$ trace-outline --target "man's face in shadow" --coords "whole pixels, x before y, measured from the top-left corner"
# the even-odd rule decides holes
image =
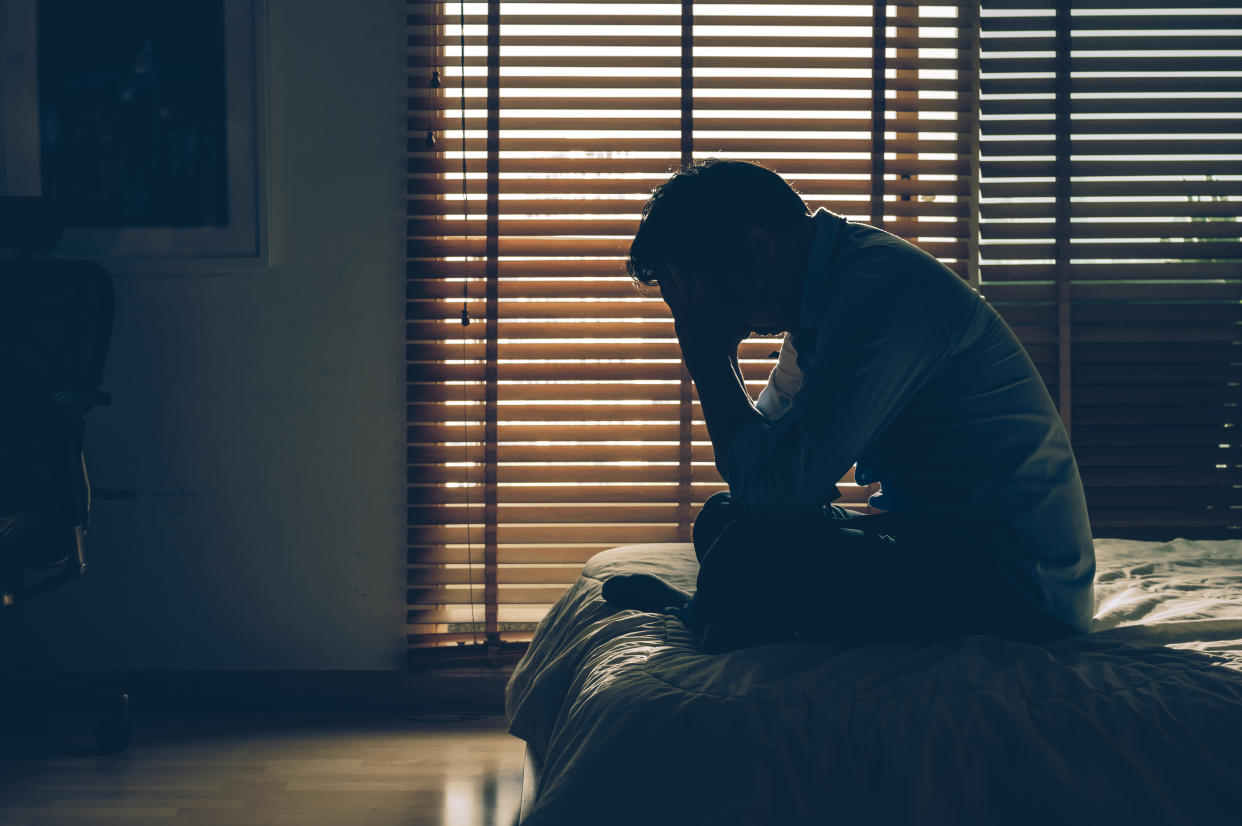
[[[790,285],[795,279],[800,285],[801,277],[794,279],[785,256],[779,254],[778,239],[759,228],[744,232],[738,252],[711,265],[694,267],[669,265],[660,281],[661,294],[675,316],[680,319],[684,314],[705,319],[713,324],[744,326],[749,332],[770,335],[788,331],[793,325],[797,312],[791,312],[791,305],[800,302],[791,292]]]

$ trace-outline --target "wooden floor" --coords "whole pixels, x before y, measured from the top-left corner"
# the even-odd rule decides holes
[[[23,826],[173,826],[183,824],[338,826],[393,824],[403,826],[512,826],[520,803],[523,743],[506,733],[502,717],[412,716],[377,714],[152,718],[135,720],[133,745],[119,755],[91,755],[86,738],[40,747],[44,753],[0,757],[0,826]]]

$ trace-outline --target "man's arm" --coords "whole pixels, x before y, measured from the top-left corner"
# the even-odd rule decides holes
[[[728,449],[734,433],[745,423],[764,420],[746,389],[737,358],[738,344],[751,333],[742,319],[741,307],[730,305],[702,273],[680,272],[660,281],[661,295],[673,314],[675,331],[685,364],[695,385],[715,455],[717,469],[723,477],[728,466]]]
[[[696,387],[714,453],[717,468],[724,477],[729,466],[728,453],[733,436],[742,425],[751,421],[763,421],[763,416],[756,408],[744,385],[741,372],[737,362],[737,342],[730,346],[704,338],[697,338],[691,333],[679,336],[683,357]]]
[[[948,333],[935,312],[903,283],[878,276],[835,296],[821,325],[816,349],[790,408],[775,421],[741,422],[731,434],[726,477],[733,497],[753,512],[802,514],[830,500],[836,484],[948,357]]]

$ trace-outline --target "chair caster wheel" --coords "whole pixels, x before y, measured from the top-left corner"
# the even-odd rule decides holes
[[[103,721],[94,727],[93,734],[94,741],[100,752],[107,754],[117,753],[124,750],[130,745],[132,736],[130,723],[127,718],[114,718]]]

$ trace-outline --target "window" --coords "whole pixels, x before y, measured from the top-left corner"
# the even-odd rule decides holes
[[[1242,517],[1237,436],[1242,286],[1242,229],[1238,221],[1242,186],[1242,10],[1217,1],[1173,9],[1162,3],[1101,0],[1059,5],[1018,0],[984,4],[982,19],[982,94],[981,267],[983,291],[1019,334],[1047,379],[1073,439],[1096,535],[1147,538],[1237,536]]]
[[[643,201],[671,169],[692,158],[733,157],[760,161],[793,182],[810,204],[882,226],[930,251],[983,291],[1016,326],[1054,390],[1070,375],[1062,411],[1096,451],[1126,414],[1136,434],[1156,425],[1135,412],[1143,399],[1163,397],[1154,378],[1112,403],[1113,386],[1133,375],[1112,370],[1102,346],[1141,364],[1167,341],[1140,337],[1170,328],[1164,321],[1126,329],[1130,298],[1091,319],[1104,288],[1091,279],[1068,285],[1057,247],[1073,273],[1095,274],[1062,242],[1071,226],[1089,246],[1091,207],[1062,217],[1079,149],[1059,161],[1055,86],[1067,59],[1052,46],[1048,14],[909,0],[865,5],[708,3],[409,3],[407,356],[409,480],[408,619],[412,664],[483,646],[494,661],[517,648],[590,555],[622,543],[687,541],[697,506],[722,485],[663,302],[636,293],[621,268]],[[1238,318],[1237,232],[1213,223],[1213,265],[1192,285],[1214,309],[1219,353],[1229,354]],[[1204,375],[1196,434],[1205,435],[1237,391],[1231,354]],[[1236,502],[1237,466],[1204,444],[1186,463],[1221,502]],[[1129,443],[1090,455],[1095,502],[1112,511],[1113,483],[1136,454]],[[780,341],[755,337],[741,345],[741,364],[753,395],[762,387]],[[1212,215],[1225,217],[1238,189],[1235,160],[1210,167],[1218,178],[1190,192],[1223,194]],[[1200,504],[1178,498],[1177,475],[1150,485],[1166,494],[1167,527],[1202,517]],[[1223,93],[1212,112],[1237,112],[1239,72],[1207,80]],[[1168,318],[1179,319],[1180,282],[1156,291]],[[1147,180],[1122,163],[1114,174],[1143,182],[1117,191],[1135,204]],[[1134,330],[1131,339],[1092,340],[1095,329]],[[846,503],[862,507],[869,492],[846,481]],[[1147,463],[1144,478],[1160,480],[1170,467]],[[1117,507],[1114,524],[1151,506]],[[1190,241],[1168,241],[1170,256],[1186,256]],[[1037,17],[1038,30],[997,25]],[[1145,278],[1156,279],[1161,259],[1152,253]],[[1011,42],[1034,31],[1039,48]],[[1113,277],[1105,287],[1144,288]],[[1010,143],[1036,121],[1036,136]],[[1126,242],[1101,257],[1133,252]],[[1084,363],[1069,373],[1070,355]]]

